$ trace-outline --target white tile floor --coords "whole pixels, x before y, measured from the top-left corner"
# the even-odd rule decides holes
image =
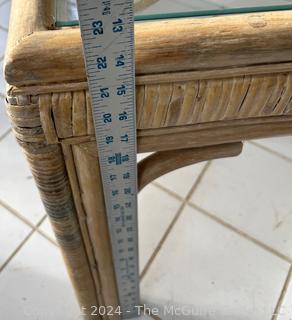
[[[141,192],[139,199],[140,257],[141,271],[143,275],[141,283],[143,301],[150,306],[157,306],[160,312],[159,319],[292,320],[292,197],[292,137],[246,142],[243,154],[237,158],[218,160],[185,168],[161,178]],[[24,158],[12,135],[4,109],[5,90],[3,77],[0,78],[0,320],[53,320],[80,319],[76,301],[51,229]],[[2,64],[7,33],[10,1],[0,1],[0,66]],[[182,307],[189,316],[173,315],[170,308],[161,312],[163,305]],[[194,188],[199,175],[201,179]]]

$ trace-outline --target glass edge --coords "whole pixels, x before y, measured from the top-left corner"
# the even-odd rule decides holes
[[[138,15],[135,17],[135,21],[160,20],[158,19],[171,19],[187,17],[209,16],[213,16],[233,14],[247,13],[264,12],[279,11],[290,10],[292,9],[292,5],[283,5],[282,7],[276,6],[251,7],[240,8],[236,8],[224,9],[224,11],[220,9],[213,10],[191,11],[185,12],[167,13],[163,14],[143,15]]]
[[[79,26],[79,20],[73,20],[71,21],[56,21],[55,24],[56,27],[68,27]]]
[[[155,14],[139,15],[135,16],[134,20],[137,21],[162,20],[165,19],[172,19],[188,17],[209,16],[213,16],[233,14],[246,13],[264,12],[279,11],[292,10],[292,5],[283,5],[279,6],[273,5],[271,6],[251,7],[237,8],[223,9],[195,11],[181,12]],[[56,21],[55,24],[56,27],[71,27],[80,25],[78,20],[73,20],[71,21]]]

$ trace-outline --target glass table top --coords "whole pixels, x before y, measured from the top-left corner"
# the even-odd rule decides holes
[[[162,19],[183,17],[217,15],[224,14],[241,13],[267,11],[284,10],[292,10],[292,0],[134,0],[135,6],[135,21],[144,20]],[[78,16],[76,4],[76,0],[57,0],[57,18],[56,27],[73,26],[78,25]]]

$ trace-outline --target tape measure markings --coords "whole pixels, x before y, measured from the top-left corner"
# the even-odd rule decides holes
[[[79,17],[84,48],[86,67],[92,103],[93,118],[97,141],[106,208],[112,247],[115,271],[122,314],[122,319],[137,315],[137,306],[139,302],[138,248],[137,211],[136,135],[135,102],[134,39],[133,0],[127,0],[118,2],[113,0],[78,0]]]

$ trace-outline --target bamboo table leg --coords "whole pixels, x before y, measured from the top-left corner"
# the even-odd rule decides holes
[[[58,112],[66,112],[67,94],[62,94],[59,98],[54,95],[45,95],[40,99],[36,96],[26,96],[8,97],[8,111],[16,137],[24,152],[29,163],[47,213],[51,222],[79,302],[87,319],[119,319],[119,315],[109,316],[96,316],[96,309],[100,306],[109,306],[115,309],[118,305],[117,291],[112,256],[105,209],[101,176],[99,170],[97,150],[95,141],[83,142],[77,139],[59,140],[49,129],[51,119],[49,119],[52,101],[61,99],[64,104],[59,106]],[[140,190],[146,185],[161,175],[184,166],[212,159],[238,155],[241,151],[242,143],[230,143],[215,146],[156,152],[142,161],[138,166]],[[84,103],[83,99],[75,99],[77,94],[73,94],[74,110],[78,110],[78,103]],[[39,117],[42,113],[42,121]]]
[[[59,244],[72,282],[80,305],[88,309],[92,306],[98,305],[97,292],[94,283],[93,276],[80,228],[69,182],[60,145],[48,145],[45,140],[39,117],[39,107],[36,101],[32,101],[31,96],[14,98],[9,99],[8,112],[18,141],[22,147],[30,166],[47,213],[52,224],[57,240]]]

